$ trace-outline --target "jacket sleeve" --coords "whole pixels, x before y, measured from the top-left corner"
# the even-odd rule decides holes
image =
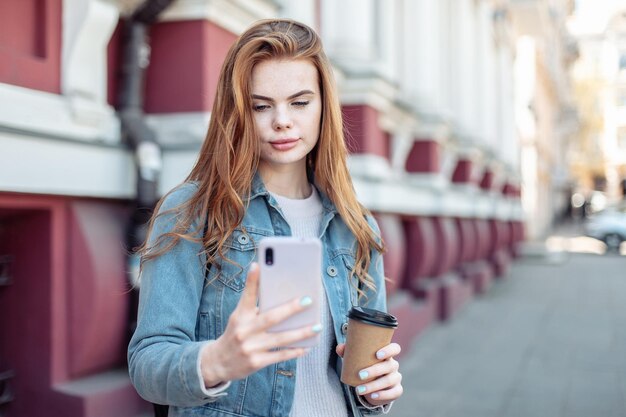
[[[140,396],[151,402],[181,406],[196,406],[215,400],[222,390],[215,392],[205,390],[198,369],[200,349],[207,343],[195,340],[196,321],[204,284],[204,270],[201,244],[181,239],[173,248],[155,259],[145,262],[140,280],[140,291],[137,328],[129,344],[128,357],[130,378]],[[195,186],[188,184],[170,194],[161,206],[161,212],[174,208],[189,198],[195,190]],[[168,214],[157,217],[150,235],[150,243],[154,243],[157,237],[173,229],[175,222],[175,214]]]

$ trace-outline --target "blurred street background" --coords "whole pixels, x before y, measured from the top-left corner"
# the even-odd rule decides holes
[[[626,416],[626,326],[626,305],[623,301],[626,288],[623,271],[625,259],[617,255],[601,256],[594,254],[595,245],[571,229],[560,229],[553,237],[571,248],[534,249],[532,254],[514,263],[508,279],[496,284],[492,291],[469,305],[454,321],[435,326],[424,334],[402,361],[403,379],[406,395],[393,406],[390,416],[423,417],[529,417]]]
[[[186,178],[196,158],[210,119],[217,79],[224,57],[237,36],[258,19],[287,16],[316,28],[334,67],[342,108],[350,168],[359,199],[377,218],[388,249],[385,258],[389,310],[403,323],[394,336],[404,346],[402,360],[406,394],[393,408],[392,416],[626,416],[625,344],[626,188],[626,0],[0,0],[0,416],[136,417],[150,414],[150,406],[137,396],[127,376],[125,351],[135,321],[138,258],[130,252],[145,239],[145,224],[160,196]]]

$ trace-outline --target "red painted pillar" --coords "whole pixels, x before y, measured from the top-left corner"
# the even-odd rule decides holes
[[[383,256],[385,269],[387,296],[392,297],[398,290],[402,283],[406,261],[406,254],[405,252],[406,242],[401,220],[398,215],[388,214],[376,214],[375,216],[381,230],[381,234],[386,246],[386,252]]]
[[[440,161],[441,157],[441,150],[438,141],[427,139],[424,140],[420,139],[414,142],[406,161],[405,168],[408,173],[435,173],[440,171],[441,165]]]
[[[438,278],[440,288],[439,293],[440,301],[439,316],[442,320],[446,320],[450,318],[457,312],[471,299],[472,293],[471,285],[460,279],[460,275],[457,272],[456,267],[459,262],[459,258],[461,247],[461,241],[454,220],[447,217],[433,217],[432,219],[437,237],[437,256],[433,270],[431,271],[433,276]]]
[[[16,398],[5,407],[8,416],[44,416],[57,415],[83,417],[95,417],[111,415],[132,417],[146,410],[146,403],[138,397],[130,383],[125,366],[125,357],[128,316],[128,286],[126,282],[123,240],[126,217],[125,208],[121,204],[53,197],[0,194],[0,254],[11,259],[9,270],[12,284],[0,288],[0,366],[14,371],[15,377],[9,382]]]
[[[390,138],[389,134],[381,129],[378,121],[379,111],[370,106],[363,103],[358,105],[346,105],[342,106],[342,115],[346,140],[349,151],[353,154],[368,154],[380,156],[389,159],[390,155]]]
[[[439,307],[438,286],[431,278],[437,254],[436,240],[437,236],[432,220],[427,217],[412,217],[405,218],[403,223],[406,240],[406,267],[402,286],[419,301],[422,307],[420,321],[417,326],[427,326],[436,320]]]
[[[160,113],[210,111],[212,107],[220,70],[228,50],[236,38],[235,34],[207,20],[192,20],[188,21],[162,22],[151,27],[150,32],[152,52],[151,63],[146,75],[146,98],[145,105],[147,113]]]

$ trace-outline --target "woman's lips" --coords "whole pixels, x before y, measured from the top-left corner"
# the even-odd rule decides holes
[[[291,149],[296,146],[297,143],[299,139],[295,138],[291,139],[283,139],[272,141],[269,142],[272,147],[277,150],[282,151],[286,151]]]

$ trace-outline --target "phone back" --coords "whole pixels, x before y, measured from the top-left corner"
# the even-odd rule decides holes
[[[320,322],[321,318],[320,309],[320,300],[323,295],[321,278],[322,258],[322,246],[320,240],[316,238],[268,237],[260,241],[259,248],[260,279],[259,298],[259,307],[262,312],[295,299],[306,296],[310,296],[314,302],[308,308],[271,328],[270,331],[276,332],[294,329],[305,326],[311,326]],[[320,337],[316,336],[291,345],[295,347],[307,347],[314,346]]]

